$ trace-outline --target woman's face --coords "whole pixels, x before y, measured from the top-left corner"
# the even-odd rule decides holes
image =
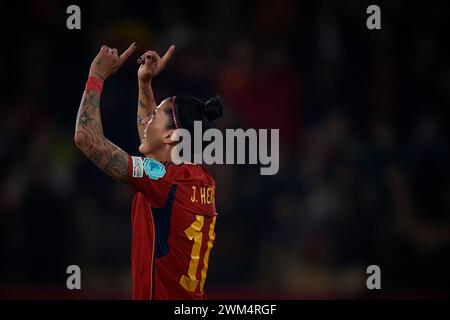
[[[144,119],[143,121],[146,125],[143,132],[143,136],[139,150],[141,153],[146,155],[150,153],[154,153],[165,146],[167,142],[167,138],[166,137],[171,134],[172,129],[167,129],[168,117],[166,111],[167,108],[171,108],[171,99],[169,98],[161,102],[161,103],[150,116]]]

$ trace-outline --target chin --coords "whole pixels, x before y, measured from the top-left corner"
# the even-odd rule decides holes
[[[144,154],[148,151],[145,149],[147,149],[145,145],[143,144],[141,144],[138,149],[140,153]]]
[[[138,149],[140,153],[146,156],[152,152],[152,146],[148,144],[147,140],[146,142],[145,140],[143,144],[142,142]]]

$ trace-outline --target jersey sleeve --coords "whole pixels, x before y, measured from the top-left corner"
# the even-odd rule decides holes
[[[172,183],[166,170],[166,167],[160,162],[156,160],[148,158],[144,158],[136,156],[129,156],[128,163],[128,180],[134,192],[142,192],[153,206],[158,206],[163,204]]]

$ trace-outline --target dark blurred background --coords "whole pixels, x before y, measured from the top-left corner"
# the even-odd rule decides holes
[[[0,127],[0,298],[76,298],[99,299],[130,298],[131,188],[113,182],[82,155],[73,142],[75,118],[91,61],[103,43],[123,51],[134,40],[139,46],[136,54],[105,84],[101,105],[105,135],[128,152],[137,155],[139,142],[135,123],[137,106],[137,57],[150,48],[163,54],[171,44],[176,44],[176,52],[165,71],[153,83],[158,102],[170,95],[190,94],[205,99],[221,93],[227,103],[226,115],[218,123],[220,128],[280,128],[280,170],[276,176],[259,176],[259,166],[227,165],[211,167],[217,183],[217,208],[216,241],[211,256],[205,289],[210,298],[265,298],[288,299],[347,298],[431,298],[450,297],[450,204],[448,122],[445,115],[450,103],[450,72],[448,38],[450,12],[444,1],[302,1],[280,0],[246,1],[212,1],[98,1],[94,3],[47,1],[1,3],[2,57],[0,61],[2,84]],[[66,268],[73,263],[82,269],[82,291],[66,290]],[[366,267],[373,264],[381,266],[381,290],[369,291],[366,287]],[[81,30],[66,29],[66,7],[77,3],[81,9]],[[381,30],[366,29],[366,7],[377,3],[381,9]]]

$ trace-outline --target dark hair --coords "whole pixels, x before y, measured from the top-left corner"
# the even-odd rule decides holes
[[[223,104],[220,97],[216,96],[205,102],[197,98],[189,96],[176,96],[174,99],[174,112],[178,128],[183,128],[187,130],[192,134],[194,130],[194,121],[202,121],[202,129],[205,130],[216,127],[214,120],[222,116],[223,112]],[[175,129],[176,127],[173,117],[172,108],[167,108],[166,113],[169,119],[167,126],[170,129]]]

